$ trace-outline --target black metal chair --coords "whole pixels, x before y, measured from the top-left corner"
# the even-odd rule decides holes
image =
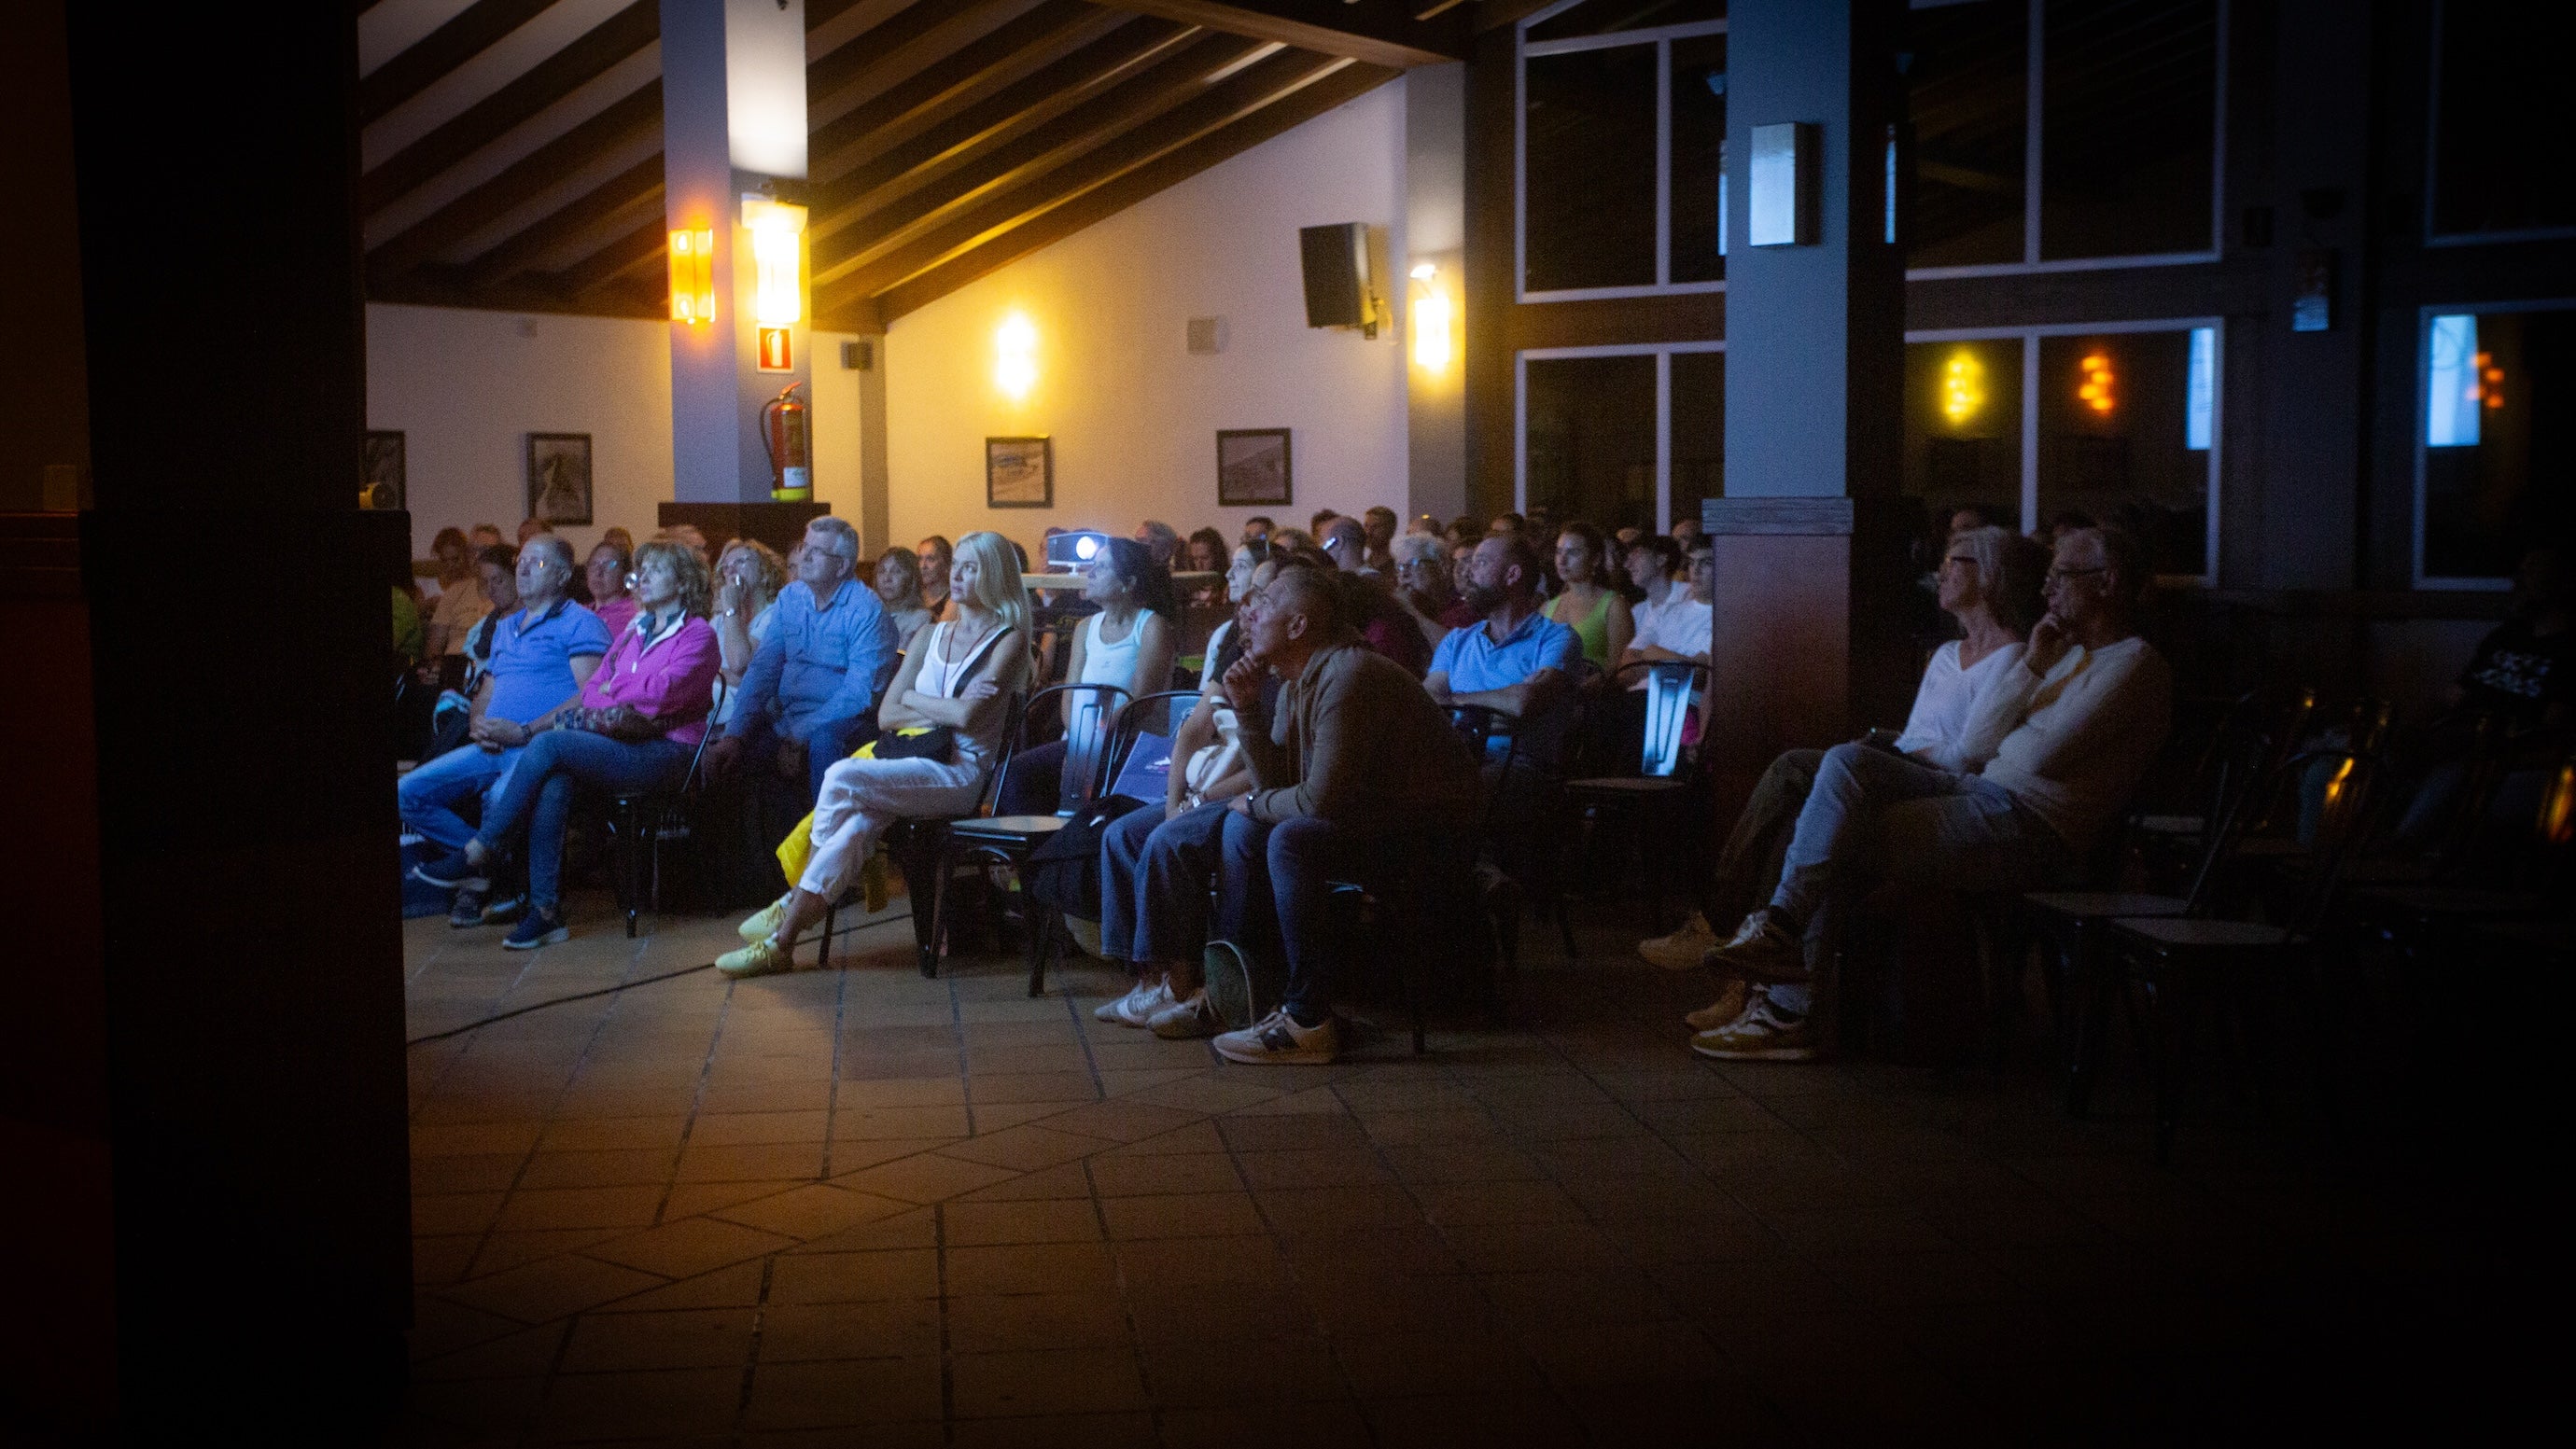
[[[969,812],[957,817],[908,817],[894,823],[885,834],[884,850],[905,876],[921,974],[926,978],[936,977],[939,945],[937,927],[944,901],[936,871],[939,847],[948,828],[958,820],[984,816],[993,808],[1002,775],[1006,772],[1018,739],[1025,700],[1016,692],[1007,699],[1001,735],[1002,754],[988,773]],[[848,891],[828,908],[818,951],[818,967],[827,966],[839,910],[852,894]]]
[[[1175,738],[1181,722],[1196,708],[1202,696],[1198,689],[1184,688],[1157,692],[1135,697],[1118,712],[1112,735],[1110,758],[1104,768],[1104,791],[1114,791],[1117,783],[1127,774],[1131,758],[1140,740],[1151,734],[1168,743]],[[1183,763],[1173,759],[1168,763],[1177,768]],[[1160,805],[1159,797],[1146,803]]]
[[[1565,799],[1581,823],[1594,826],[1612,818],[1632,824],[1640,846],[1660,803],[1689,799],[1698,783],[1697,772],[1686,763],[1682,743],[1695,692],[1705,688],[1712,676],[1708,665],[1679,661],[1653,661],[1628,664],[1612,676],[1612,688],[1623,690],[1631,675],[1642,675],[1645,683],[1645,719],[1637,774],[1568,780],[1563,787]],[[1660,932],[1667,862],[1673,852],[1641,848],[1648,883],[1650,922]]]
[[[933,896],[944,896],[948,875],[958,863],[1008,866],[1015,874],[1039,845],[1106,790],[1114,752],[1117,719],[1129,692],[1111,684],[1053,685],[1031,696],[1020,720],[1020,736],[1012,758],[1029,745],[1030,721],[1040,717],[1040,704],[1055,697],[1063,714],[1065,748],[1056,810],[1053,814],[968,817],[950,823],[937,850]],[[1046,959],[1062,921],[1052,909],[1026,902],[1030,995],[1042,995]],[[996,772],[995,799],[999,798],[1010,767],[1009,760]],[[941,933],[935,919],[931,950],[935,953]]]
[[[635,938],[639,914],[647,900],[658,915],[661,896],[661,847],[664,842],[692,840],[695,833],[695,811],[702,783],[702,765],[707,747],[718,732],[711,722],[705,728],[681,781],[663,790],[615,794],[609,797],[606,821],[617,852],[616,886],[625,917],[625,935]],[[720,682],[708,719],[721,710],[724,692]]]

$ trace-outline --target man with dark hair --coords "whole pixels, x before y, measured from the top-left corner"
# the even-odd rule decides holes
[[[1483,540],[1469,557],[1460,585],[1461,598],[1482,618],[1480,624],[1451,631],[1436,650],[1423,685],[1441,705],[1478,705],[1498,709],[1531,726],[1542,719],[1566,696],[1582,656],[1580,639],[1571,628],[1544,617],[1536,590],[1541,568],[1535,549],[1517,533],[1501,533]]]
[[[2029,890],[2063,877],[2070,863],[2086,858],[2166,739],[2172,676],[2164,660],[2133,628],[2146,579],[2144,550],[2116,531],[2077,528],[2059,542],[2045,588],[2048,612],[2033,630],[2024,656],[1973,707],[1961,753],[1986,761],[1976,773],[1955,772],[1864,743],[1827,750],[1795,829],[1771,903],[1747,916],[1731,940],[1707,951],[1708,966],[1764,986],[1734,1022],[1696,1035],[1693,1051],[1722,1059],[1806,1060],[1814,1055],[1809,984],[1831,959],[1835,916],[1873,876],[1944,889],[1984,892]]]
[[[1256,515],[1245,520],[1239,538],[1239,543],[1248,544],[1267,539],[1275,526],[1275,521],[1266,516]]]
[[[745,671],[729,734],[708,748],[710,771],[721,774],[746,755],[772,763],[780,779],[804,782],[807,805],[819,797],[824,773],[873,736],[876,704],[900,661],[893,627],[873,589],[857,579],[860,539],[848,521],[827,515],[810,522],[797,555],[796,579],[778,595],[773,625]]]
[[[1364,571],[1391,575],[1393,562],[1391,548],[1400,521],[1392,508],[1377,504],[1365,510],[1363,517],[1366,548],[1359,567]]]
[[[1272,580],[1249,615],[1245,653],[1216,688],[1246,709],[1273,672],[1285,683],[1270,731],[1246,727],[1239,735],[1256,787],[1230,804],[1221,846],[1230,878],[1249,882],[1256,913],[1265,893],[1289,976],[1280,1007],[1254,1026],[1215,1037],[1214,1049],[1229,1060],[1248,1063],[1327,1063],[1339,1055],[1340,1033],[1329,1006],[1339,967],[1324,912],[1332,880],[1371,880],[1408,853],[1420,858],[1424,836],[1465,827],[1474,814],[1477,790],[1474,762],[1446,719],[1402,669],[1365,646],[1343,618],[1334,580],[1317,570],[1290,568]]]
[[[1327,525],[1341,516],[1336,510],[1327,507],[1316,511],[1310,517],[1309,535],[1320,540],[1323,536]]]

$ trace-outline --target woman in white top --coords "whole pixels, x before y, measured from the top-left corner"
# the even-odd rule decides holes
[[[1652,632],[1654,615],[1677,595],[1688,594],[1677,578],[1684,570],[1684,551],[1674,539],[1662,536],[1651,536],[1638,540],[1627,552],[1623,565],[1626,577],[1645,597],[1630,604],[1636,639],[1644,639]]]
[[[1087,566],[1084,596],[1099,609],[1075,628],[1066,682],[1113,685],[1127,691],[1130,699],[1169,689],[1176,648],[1177,603],[1168,568],[1156,562],[1145,546],[1131,539],[1110,537]],[[1056,810],[1066,749],[1061,740],[1022,751],[1014,757],[996,807],[999,814],[1045,814]]]
[[[2039,594],[2050,562],[2045,549],[1998,526],[1952,534],[1938,575],[1940,606],[1959,622],[1965,637],[1940,646],[1927,669],[1904,732],[1891,739],[1874,730],[1867,740],[1947,771],[1974,773],[1992,756],[1998,741],[1970,728],[1979,701],[2008,677],[2044,607]],[[1692,914],[1678,933],[1639,944],[1646,959],[1672,969],[1696,968],[1705,949],[1719,942],[1708,922],[1739,919],[1769,897],[1776,885],[1783,851],[1824,756],[1822,750],[1792,750],[1775,759],[1757,785],[1720,854],[1714,886],[1704,911]],[[1733,986],[1716,1004],[1689,1017],[1699,1031],[1724,1026],[1744,1010],[1745,992]]]
[[[977,532],[956,543],[949,586],[958,617],[927,629],[907,655],[880,708],[881,742],[908,728],[950,731],[951,741],[945,754],[899,758],[850,758],[829,769],[810,822],[812,849],[804,871],[786,896],[745,921],[739,931],[750,944],[717,959],[718,970],[737,978],[790,970],[797,937],[818,922],[855,877],[887,827],[901,817],[963,814],[975,807],[987,769],[1000,754],[1008,697],[1026,688],[1028,606],[1016,560],[1007,542],[991,532]]]

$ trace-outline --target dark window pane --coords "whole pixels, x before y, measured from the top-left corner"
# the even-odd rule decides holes
[[[1525,261],[1527,291],[1655,283],[1656,49],[1641,45],[1527,59]]]
[[[1726,110],[1723,91],[1727,63],[1726,38],[1722,34],[1674,41],[1671,45],[1670,254],[1668,277],[1673,282],[1723,280],[1725,263],[1720,251]]]
[[[2431,388],[2449,396],[2426,399],[2423,574],[2434,578],[2503,578],[2511,575],[2524,548],[2534,539],[2564,536],[2576,519],[2576,418],[2576,311],[2558,310],[2435,318],[2429,335]]]
[[[1654,523],[1656,437],[1655,358],[1640,355],[1573,359],[1532,359],[1526,362],[1526,505],[1547,508],[1558,521],[1585,519],[1608,531],[1632,525],[1650,528]]]
[[[1670,358],[1670,415],[1671,519],[1698,519],[1702,500],[1723,497],[1725,356],[1723,352],[1676,352]]]
[[[1726,0],[1586,0],[1570,9],[1530,27],[1525,36],[1533,42],[1721,19],[1726,18]]]
[[[2217,39],[2216,0],[2051,0],[2045,11],[2041,247],[2044,260],[2210,250],[2213,246],[2213,182]]]
[[[2564,46],[2540,41],[2537,8],[2451,0],[2441,7],[2439,90],[2436,125],[2433,229],[2438,233],[2472,233],[2576,225],[2576,187],[2570,184],[2570,155],[2576,153],[2576,114],[2566,100]]]
[[[2018,338],[1909,344],[1906,350],[1904,489],[1939,520],[1964,507],[1979,507],[1998,523],[2018,529],[2021,515],[2022,341]]]
[[[2193,424],[2194,333],[2180,331],[2041,338],[2039,357],[2039,524],[2045,529],[2076,513],[2093,522],[2123,526],[2147,541],[2158,573],[2196,576],[2208,572],[2207,533],[2209,466],[2208,429]]]
[[[1913,129],[1913,183],[1909,214],[1903,218],[1909,266],[1940,266],[2024,261],[2028,73],[2026,39],[2028,8],[2021,0],[1982,0],[1909,12],[1907,76],[1910,122]]]

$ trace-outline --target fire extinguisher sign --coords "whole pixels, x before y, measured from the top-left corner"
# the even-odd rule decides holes
[[[757,369],[764,371],[792,371],[793,367],[789,327],[764,327],[757,328]]]

